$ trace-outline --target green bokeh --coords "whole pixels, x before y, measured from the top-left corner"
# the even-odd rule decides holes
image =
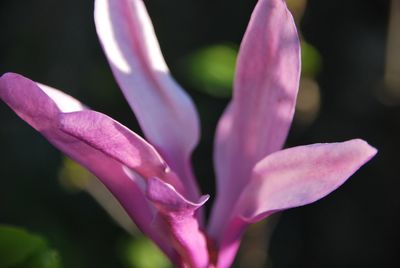
[[[185,68],[185,72],[193,87],[202,92],[210,95],[214,97],[230,97],[232,93],[233,78],[235,71],[235,67],[238,50],[234,45],[224,44],[218,44],[199,49],[188,55],[184,61],[183,67]]]
[[[0,268],[61,268],[57,252],[48,248],[47,243],[43,238],[35,234],[32,234],[20,228],[1,225],[0,228]]]
[[[140,237],[128,240],[124,245],[123,256],[125,262],[127,267],[132,268],[144,268],[142,267],[151,268],[172,268],[172,265],[166,257],[158,248],[154,243],[145,237]]]
[[[313,77],[318,74],[321,70],[322,65],[322,61],[321,56],[317,49],[310,44],[303,40],[301,43],[302,68],[302,76]]]
[[[61,268],[61,266],[58,252],[54,250],[49,249],[45,249],[45,250],[40,251],[35,254],[30,258],[21,266],[15,267],[16,268]]]

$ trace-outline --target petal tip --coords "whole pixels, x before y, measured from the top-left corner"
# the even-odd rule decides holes
[[[0,79],[15,78],[13,77],[21,76],[17,74],[12,72],[5,72],[7,73],[3,73],[0,77]]]
[[[357,146],[359,152],[361,155],[361,153],[365,155],[365,162],[367,162],[375,156],[378,152],[378,150],[374,147],[369,144],[369,143],[362,139],[352,139],[354,140],[350,140],[349,143],[351,142],[355,146]]]
[[[5,72],[7,73],[3,73],[0,77],[0,89],[3,89],[8,88],[7,83],[11,81],[10,80],[20,79],[24,77],[20,75],[15,73],[9,72]]]
[[[199,207],[203,205],[209,200],[210,196],[211,195],[205,194],[207,195],[202,195],[196,203]]]
[[[209,198],[209,195],[204,195],[196,202],[191,201],[186,198],[180,193],[170,184],[156,177],[152,177],[147,180],[147,196],[154,202],[159,205],[162,211],[169,213],[170,212],[194,211],[201,207]]]

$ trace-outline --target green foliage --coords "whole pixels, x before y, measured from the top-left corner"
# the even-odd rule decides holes
[[[202,92],[217,97],[230,97],[232,93],[232,87],[238,48],[231,45],[220,44],[216,45],[210,46],[197,50],[185,58],[183,66],[188,77],[193,87]]]
[[[317,74],[318,74],[321,69],[322,65],[322,61],[321,56],[317,49],[310,44],[303,40],[301,43],[302,68],[302,76],[313,77]]]
[[[35,234],[32,234],[20,228],[2,225],[0,225],[0,268],[60,268],[61,266],[57,252],[49,248],[46,241],[41,237]]]
[[[125,244],[123,252],[123,257],[126,263],[128,268],[140,268],[144,267],[149,268],[171,268],[172,266],[167,258],[158,248],[152,241],[147,238],[145,236],[131,239]]]

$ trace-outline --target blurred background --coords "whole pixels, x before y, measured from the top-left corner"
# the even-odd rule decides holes
[[[295,119],[286,146],[323,142],[341,141],[357,137],[365,139],[379,150],[378,155],[358,172],[343,186],[331,195],[312,205],[287,211],[251,228],[237,258],[236,267],[400,267],[399,251],[400,231],[400,158],[398,154],[400,141],[400,0],[287,0],[294,13],[303,42],[303,72]],[[60,267],[89,268],[168,267],[168,263],[157,252],[125,219],[94,179],[73,162],[63,156],[42,137],[14,114],[4,103],[0,103],[0,225],[0,267],[32,267],[51,268]],[[65,0],[0,1],[0,23],[2,31],[0,46],[0,74],[12,71],[65,91],[94,109],[106,113],[140,134],[138,126],[114,80],[96,37],[93,19],[93,1]],[[193,157],[194,167],[203,192],[214,195],[214,177],[211,157],[214,132],[218,119],[230,98],[236,53],[256,1],[208,0],[146,0],[147,6],[166,60],[175,78],[192,96],[200,114],[202,125],[202,140]]]

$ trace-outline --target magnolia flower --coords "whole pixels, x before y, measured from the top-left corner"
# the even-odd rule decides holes
[[[6,73],[0,79],[0,97],[24,120],[43,135],[57,148],[92,172],[110,190],[144,234],[151,238],[177,267],[229,267],[238,249],[241,237],[249,224],[262,220],[275,212],[311,203],[325,196],[334,190],[375,154],[376,150],[360,139],[337,143],[307,145],[282,150],[293,116],[300,75],[300,50],[298,37],[292,17],[283,0],[258,0],[240,48],[234,85],[233,98],[218,124],[215,142],[214,161],[217,178],[217,195],[208,226],[203,222],[202,207],[209,197],[201,196],[193,174],[190,159],[199,138],[199,118],[190,98],[171,77],[158,45],[152,25],[142,0],[95,0],[95,22],[98,35],[115,77],[143,130],[146,140],[108,116],[90,109],[71,97],[55,89],[32,81],[18,74]]]

